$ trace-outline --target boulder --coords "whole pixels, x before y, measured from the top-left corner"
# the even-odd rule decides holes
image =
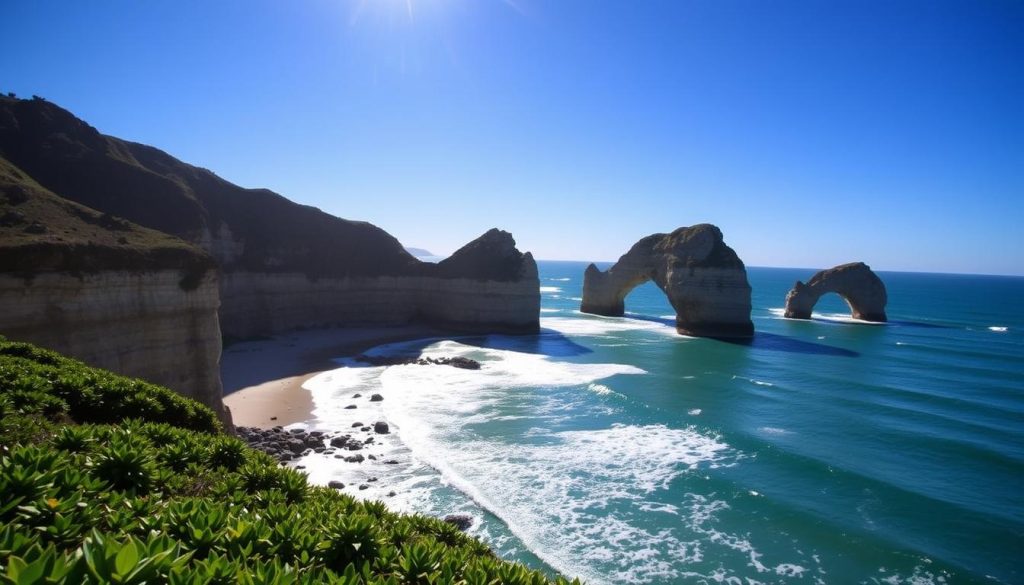
[[[676,312],[676,328],[679,334],[721,338],[750,338],[754,330],[751,318],[751,291],[743,262],[733,250],[725,244],[720,229],[711,224],[701,224],[690,227],[682,227],[668,234],[654,234],[640,240],[607,271],[601,271],[593,263],[585,270],[581,312],[610,316],[622,316],[624,312],[624,299],[636,286],[652,280],[664,291]]]
[[[374,425],[374,432],[381,434],[389,434],[389,426],[387,422],[383,421],[377,421]]]
[[[472,526],[473,520],[471,516],[467,514],[450,514],[445,516],[443,520],[448,523],[453,525],[461,531],[466,531]]]
[[[886,322],[887,291],[881,279],[864,262],[854,262],[819,271],[806,284],[798,280],[786,296],[785,307],[785,316],[789,318],[810,319],[814,307],[822,295],[832,292],[837,293],[850,306],[852,318],[875,322]]]

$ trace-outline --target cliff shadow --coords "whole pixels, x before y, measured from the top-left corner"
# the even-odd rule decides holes
[[[509,351],[554,357],[571,357],[592,353],[592,350],[573,341],[560,332],[550,329],[542,328],[539,334],[521,335],[489,334],[485,335],[474,334],[468,335],[451,334],[403,342],[387,354],[391,356],[409,358],[419,358],[427,347],[440,341],[451,340],[463,345],[484,349]],[[345,363],[349,367],[364,367],[372,365],[354,359],[355,363]]]
[[[757,331],[751,339],[720,339],[720,341],[736,345],[741,345],[763,350],[812,355],[823,355],[843,357],[859,357],[861,353],[851,350],[802,340],[777,334]]]

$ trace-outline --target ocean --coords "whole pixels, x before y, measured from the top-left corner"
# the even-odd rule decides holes
[[[386,501],[393,509],[435,515],[466,513],[475,520],[469,532],[487,541],[500,556],[592,583],[1024,583],[1024,278],[879,272],[889,291],[888,324],[855,323],[838,295],[822,297],[810,322],[781,318],[785,294],[797,279],[807,280],[815,270],[749,268],[756,335],[749,344],[680,337],[673,328],[674,313],[661,291],[649,282],[627,296],[625,318],[608,318],[578,313],[585,262],[541,262],[542,334],[527,337],[487,336],[424,340],[380,346],[369,353],[384,355],[465,356],[482,362],[478,371],[439,366],[368,367],[349,359],[306,383],[317,409],[308,427],[343,430],[358,422],[388,421],[393,433],[377,436],[376,460],[357,465],[316,454],[301,461],[315,483],[342,480],[349,494]],[[381,393],[384,401],[346,410],[355,394]]]

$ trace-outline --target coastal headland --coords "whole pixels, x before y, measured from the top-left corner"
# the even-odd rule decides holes
[[[371,224],[338,218],[264,189],[246,189],[152,147],[104,135],[69,112],[45,100],[0,97],[0,301],[8,308],[0,319],[0,328],[9,338],[39,343],[97,366],[161,383],[214,409],[227,426],[233,421],[221,402],[222,386],[218,370],[222,341],[230,343],[303,329],[416,325],[471,332],[534,333],[539,330],[539,286],[536,263],[529,252],[521,252],[510,234],[494,227],[436,264],[415,259],[394,236]]]

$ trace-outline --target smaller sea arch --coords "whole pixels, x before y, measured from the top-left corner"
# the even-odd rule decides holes
[[[886,322],[887,291],[881,279],[864,262],[854,262],[819,271],[806,284],[798,280],[786,296],[785,309],[785,318],[810,319],[814,307],[823,295],[834,292],[842,298],[851,309],[851,316],[855,319],[873,322]]]

